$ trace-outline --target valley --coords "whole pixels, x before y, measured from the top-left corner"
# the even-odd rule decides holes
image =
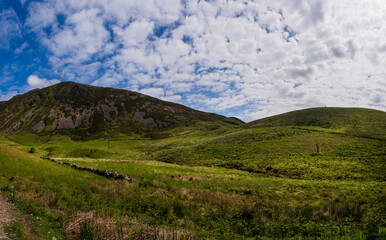
[[[69,83],[38,90],[39,99],[32,93],[0,104],[2,111],[0,147],[0,188],[2,193],[34,221],[36,231],[26,239],[144,239],[383,239],[386,235],[386,190],[385,186],[386,158],[386,112],[357,108],[316,108],[300,110],[246,123],[240,120],[197,111],[175,104],[143,96],[131,99],[131,104],[123,97],[124,106],[136,106],[131,109],[119,108],[112,119],[108,118],[119,104],[108,105],[111,110],[105,116],[102,108],[87,108],[87,103],[95,107],[101,101],[99,96],[112,91],[123,96],[129,93]],[[132,182],[107,178],[88,171],[82,171],[41,158],[47,157],[86,168],[102,169],[128,176]],[[76,102],[85,112],[95,111],[85,122],[76,119],[84,113],[63,110],[59,115],[51,114],[52,109],[64,102],[73,109]],[[54,125],[67,118],[82,124],[58,129]],[[19,109],[17,114],[7,116],[6,109]],[[181,111],[177,114],[165,110],[165,105]],[[117,95],[112,95],[113,100],[107,98],[102,101],[118,103]],[[37,132],[35,127],[40,121],[46,126]],[[37,115],[29,114],[30,108],[39,109]],[[144,116],[151,116],[153,121],[141,122]],[[155,125],[150,123],[164,122],[170,125]]]

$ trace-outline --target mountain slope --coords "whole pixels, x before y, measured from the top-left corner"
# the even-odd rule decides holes
[[[215,114],[202,112],[177,104],[164,101],[131,91],[118,89],[97,87],[70,82],[63,82],[46,88],[33,90],[25,94],[16,96],[9,101],[0,103],[0,132],[4,134],[12,134],[22,131],[41,134],[56,133],[68,134],[76,138],[86,138],[91,135],[95,138],[109,136],[118,136],[122,134],[133,136],[160,137],[169,134],[165,132],[175,129],[192,126],[200,122],[227,124],[242,124],[241,120],[226,117]]]
[[[286,126],[319,127],[356,136],[375,138],[386,139],[386,113],[382,111],[370,109],[358,108],[341,108],[329,107],[327,108],[313,108],[295,111],[290,112],[270,117],[265,118],[248,123],[248,127],[269,127]]]

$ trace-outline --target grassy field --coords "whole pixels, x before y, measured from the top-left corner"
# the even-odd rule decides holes
[[[53,236],[63,239],[300,239],[386,239],[386,190],[385,186],[386,160],[384,112],[353,109],[336,114],[339,109],[316,109],[312,109],[280,115],[243,125],[203,124],[194,128],[178,129],[173,136],[158,139],[138,138],[122,135],[113,139],[103,138],[87,141],[76,141],[69,135],[20,133],[0,140],[0,188],[6,196],[34,219],[38,218],[36,239],[49,239]],[[80,171],[39,158],[41,156],[47,156],[84,167],[98,168],[125,174],[134,179],[133,183],[104,178],[89,172]],[[304,122],[305,114],[310,117],[308,122]]]
[[[14,136],[10,137],[13,141],[35,148],[39,155],[66,158],[85,158],[98,159],[105,158],[117,160],[154,160],[191,166],[214,166],[240,170],[272,176],[314,180],[341,179],[385,181],[386,164],[385,166],[386,145],[384,140],[366,138],[337,133],[329,129],[323,129],[316,127],[302,127],[287,126],[283,127],[215,129],[210,131],[197,131],[184,135],[168,138],[153,140],[148,139],[138,140],[123,139],[119,140],[100,139],[91,141],[77,142],[66,136],[56,135],[49,138],[38,138],[32,134]]]
[[[65,234],[71,238],[85,239],[110,238],[121,239],[127,238],[148,239],[164,238],[195,239],[206,238],[219,239],[272,238],[313,239],[317,238],[352,239],[380,239],[385,236],[385,202],[386,198],[384,182],[370,174],[334,167],[338,174],[347,174],[348,177],[338,178],[330,176],[328,172],[321,177],[316,173],[300,174],[298,179],[289,178],[273,168],[262,173],[256,173],[219,167],[191,166],[173,164],[147,160],[122,161],[123,155],[113,155],[117,159],[97,158],[71,158],[61,159],[81,166],[98,168],[123,173],[135,179],[134,183],[110,180],[91,173],[78,171],[33,156],[47,153],[37,148],[35,155],[26,153],[32,149],[3,139],[0,145],[0,187],[10,199],[14,200],[23,211],[43,220],[36,223],[39,230],[38,239],[49,239],[54,236],[66,239]],[[62,147],[70,149],[91,148],[109,152],[104,141],[76,143],[60,138]],[[140,157],[145,157],[130,152],[152,145],[139,142],[123,141],[112,144],[112,149],[132,147],[122,154]],[[164,150],[164,144],[179,145],[181,140],[164,139],[150,142]],[[187,140],[192,141],[197,137],[193,145],[205,145],[205,140],[196,136],[184,136]],[[295,167],[300,168],[303,164],[313,168],[318,164],[303,163],[299,162]],[[221,138],[211,136],[209,141],[220,141]],[[308,156],[311,160],[319,156]],[[362,180],[356,182],[355,176]],[[333,163],[340,167],[342,163]],[[7,181],[13,177],[14,182]],[[311,154],[316,150],[309,150]]]

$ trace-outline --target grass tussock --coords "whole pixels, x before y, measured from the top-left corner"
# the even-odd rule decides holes
[[[85,240],[83,239],[92,240],[102,239],[119,240],[129,239],[138,240],[152,240],[156,239],[169,240],[194,240],[199,238],[185,231],[178,230],[174,231],[137,223],[126,217],[117,219],[117,217],[105,213],[103,214],[97,214],[92,211],[88,212],[79,212],[70,217],[64,226],[64,231],[69,238],[76,240]]]

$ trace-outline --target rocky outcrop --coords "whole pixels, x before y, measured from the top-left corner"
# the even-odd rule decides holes
[[[109,105],[102,104],[100,105],[103,111],[104,117],[106,119],[114,123],[117,121],[118,111],[117,107],[114,106],[115,103],[111,101]],[[111,112],[114,112],[114,116],[111,116]]]
[[[43,159],[49,160],[49,161],[57,163],[62,165],[66,165],[69,166],[74,169],[79,170],[87,171],[92,172],[98,175],[108,178],[112,178],[116,180],[125,180],[129,182],[133,182],[134,180],[133,178],[129,178],[129,177],[123,174],[107,171],[109,170],[91,168],[78,166],[79,165],[69,163],[67,162],[63,162],[47,157],[40,157]]]
[[[95,133],[113,134],[142,135],[150,136],[149,132],[163,133],[165,127],[171,128],[173,127],[193,125],[198,121],[215,121],[224,120],[225,117],[194,110],[181,105],[163,101],[135,92],[124,90],[91,86],[70,82],[64,82],[56,85],[41,89],[36,89],[22,95],[18,95],[6,102],[0,102],[0,134],[12,134],[18,132],[27,132],[42,133],[49,130],[53,132],[62,129],[75,129],[70,131],[60,131],[60,134],[69,134],[77,139],[87,139]],[[149,127],[158,128],[150,131]],[[110,131],[113,124],[115,129]],[[146,127],[140,126],[141,123]]]
[[[155,120],[155,122],[153,118],[148,118],[146,119],[144,118],[146,114],[145,112],[135,112],[134,114],[133,121],[139,122],[145,124],[145,125],[149,125],[155,127],[167,127],[169,124],[165,122],[163,122],[159,120]]]
[[[72,116],[67,116],[69,117],[61,117],[57,120],[59,121],[57,129],[74,129],[75,127],[75,125],[72,119]]]
[[[44,121],[42,120],[40,121],[36,124],[35,124],[33,128],[33,132],[38,133],[40,133],[44,130],[45,126]]]
[[[150,118],[146,119],[144,118],[146,114],[145,112],[135,112],[133,117],[133,121],[139,122],[147,125],[155,126],[156,124],[153,119],[154,118]]]
[[[78,108],[75,114],[76,114],[75,128],[82,127],[87,127],[91,126],[92,121],[92,117],[94,113],[94,111],[90,109],[86,109],[80,110]]]

